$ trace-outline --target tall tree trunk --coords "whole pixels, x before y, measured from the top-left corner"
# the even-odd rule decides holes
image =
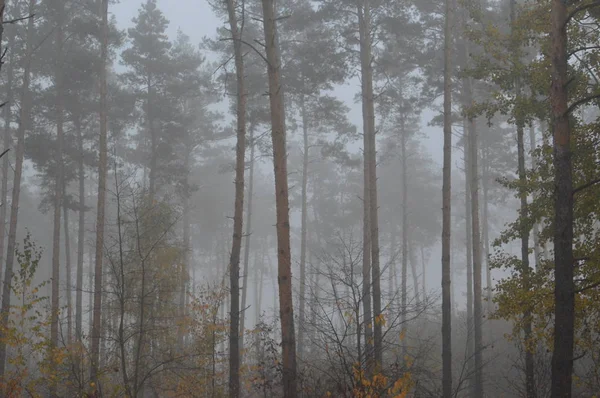
[[[374,367],[373,338],[372,318],[371,295],[371,256],[370,199],[369,188],[370,184],[369,165],[369,160],[370,155],[368,134],[367,130],[363,127],[363,155],[364,159],[363,186],[363,241],[362,254],[363,258],[362,269],[362,291],[363,313],[364,337],[365,342],[364,347],[364,357],[366,369],[368,374],[372,373]],[[363,103],[363,113],[364,111],[364,101]]]
[[[7,244],[6,265],[4,271],[0,330],[4,330],[8,325],[8,319],[10,310],[11,294],[11,286],[16,245],[16,239],[20,192],[24,154],[24,145],[25,133],[30,127],[31,98],[30,87],[32,54],[33,50],[34,22],[33,18],[29,18],[27,30],[25,61],[21,94],[19,121],[19,125],[17,133],[17,139],[16,154],[13,183],[9,232]],[[4,375],[6,358],[6,343],[4,338],[0,338],[0,377]],[[33,15],[36,7],[36,0],[30,0],[28,10],[29,15]],[[0,331],[0,337],[4,336]]]
[[[94,285],[94,258],[95,252],[94,248],[90,243],[90,247],[88,251],[88,335],[90,339],[92,335],[93,317]]]
[[[473,306],[473,252],[472,229],[471,181],[471,169],[469,143],[470,143],[468,121],[466,116],[463,121],[464,160],[465,172],[465,221],[466,229],[465,233],[466,239],[466,247],[467,303],[467,325],[466,348],[466,371],[472,396],[474,394],[473,390],[474,386],[472,378],[474,342],[473,339],[474,329]]]
[[[11,129],[12,115],[13,92],[14,78],[14,60],[13,55],[15,36],[14,32],[8,34],[8,40],[7,49],[9,58],[6,85],[6,99],[0,99],[0,101],[7,101],[3,108],[4,126],[4,146],[3,150],[9,149],[12,144],[12,133]],[[5,229],[7,214],[7,206],[9,171],[9,157],[5,154],[2,160],[2,180],[0,212],[0,269],[4,263],[5,257]],[[2,37],[3,26],[1,20],[4,13],[4,0],[0,0],[0,42]],[[3,51],[0,44],[0,55]]]
[[[393,300],[395,293],[394,285],[394,281],[396,270],[396,250],[397,244],[396,240],[397,236],[397,227],[395,218],[393,213],[389,220],[390,243],[389,254],[388,286],[388,291],[389,299]]]
[[[243,276],[242,299],[242,309],[240,325],[241,334],[240,337],[240,361],[243,361],[244,337],[246,314],[246,308],[248,288],[249,261],[252,226],[252,208],[254,173],[254,165],[255,147],[253,131],[255,127],[251,124],[249,128],[250,159],[248,185],[248,195],[247,204],[246,225],[244,255]]]
[[[71,259],[70,236],[68,213],[68,208],[65,199],[63,202],[63,212],[65,247],[65,254],[66,270],[65,274],[66,284],[65,284],[67,300],[67,344],[70,345],[72,341],[72,311],[72,268]],[[63,199],[66,198],[66,188],[63,180]]]
[[[184,166],[186,177],[183,195],[183,243],[185,252],[184,255],[184,263],[181,271],[179,291],[179,304],[178,306],[179,316],[182,323],[178,329],[178,348],[182,352],[184,347],[185,331],[186,305],[186,299],[188,295],[189,272],[191,255],[190,232],[191,225],[190,218],[190,184],[189,177],[191,166],[191,152],[189,149],[185,155]]]
[[[468,125],[470,146],[470,165],[471,173],[470,177],[471,181],[470,189],[471,193],[471,200],[473,255],[473,275],[474,279],[473,283],[474,297],[473,313],[474,323],[474,377],[474,391],[475,397],[482,397],[484,392],[483,387],[483,362],[482,355],[483,351],[482,334],[482,323],[483,319],[482,306],[482,275],[481,236],[480,231],[479,206],[478,141],[478,133],[474,119],[469,119]],[[471,79],[467,79],[467,96],[469,104],[472,102],[472,86]]]
[[[492,293],[492,280],[491,275],[490,252],[489,229],[489,170],[488,149],[487,145],[482,142],[483,146],[482,153],[482,169],[483,211],[483,220],[482,224],[485,255],[486,275],[486,287],[487,309],[487,313],[492,313],[494,309]]]
[[[83,301],[83,264],[84,256],[85,234],[85,176],[83,136],[80,121],[76,121],[76,128],[78,139],[79,156],[78,161],[79,194],[78,225],[78,240],[77,259],[76,282],[76,323],[75,327],[76,331],[76,339],[80,342],[82,341]]]
[[[374,353],[375,366],[378,371],[382,367],[383,347],[383,337],[382,328],[383,322],[381,310],[380,262],[377,189],[375,119],[373,85],[372,56],[371,19],[371,9],[369,0],[362,0],[362,4],[359,8],[358,16],[359,20],[361,69],[361,86],[363,106],[363,126],[369,142],[368,148],[369,152],[368,161],[369,185],[368,185],[370,220],[370,237],[373,307]]]
[[[306,285],[306,267],[307,213],[307,195],[308,173],[309,148],[308,129],[308,122],[307,118],[304,92],[301,95],[301,106],[303,137],[303,156],[302,179],[302,194],[301,221],[301,237],[300,260],[300,286],[299,309],[298,347],[298,354],[301,360],[304,352],[305,305]]]
[[[157,169],[158,157],[157,153],[158,139],[156,130],[154,125],[153,110],[153,76],[150,72],[147,77],[147,85],[146,92],[147,96],[146,103],[146,117],[147,129],[150,136],[150,162],[148,175],[149,183],[148,187],[149,192],[150,202],[154,200],[156,192]]]
[[[237,81],[237,139],[235,169],[235,202],[233,220],[233,237],[229,267],[231,300],[229,332],[229,397],[240,397],[240,260],[240,252],[242,248],[242,243],[244,208],[244,182],[246,143],[246,96],[244,82],[244,63],[242,51],[241,33],[238,27],[238,21],[235,11],[233,0],[227,0],[227,9],[229,16],[229,24],[233,41],[233,47],[235,62],[235,70]]]
[[[414,242],[410,241],[408,248],[409,255],[411,268],[411,273],[413,278],[414,292],[414,296],[417,307],[420,307],[420,304],[419,281],[416,262],[417,262]]]
[[[451,54],[452,40],[451,36],[452,18],[452,11],[451,0],[445,0],[444,47],[444,99],[443,103],[444,117],[443,130],[444,134],[443,157],[443,184],[442,191],[443,197],[442,202],[442,254],[441,258],[442,272],[442,359],[443,370],[442,385],[443,398],[449,398],[453,397],[452,384],[452,367],[451,324],[452,313],[451,292],[451,260],[450,256],[451,246],[451,183],[452,131],[451,118],[452,114],[451,101],[451,81],[452,77]]]
[[[246,100],[244,68],[242,49],[242,33],[239,27],[233,0],[227,0],[227,6],[230,28],[232,34],[237,83],[237,107],[236,111],[237,121],[237,135],[235,181],[235,195],[233,237],[230,259],[230,291],[231,295],[230,306],[230,344],[229,361],[230,369],[229,382],[229,397],[240,397],[240,291],[239,287],[240,271],[240,256],[243,234],[243,213],[246,136]]]
[[[422,244],[420,247],[421,258],[422,268],[422,291],[423,301],[424,305],[427,305],[427,295],[426,274],[426,263],[424,250],[424,246]]]
[[[519,228],[521,243],[521,274],[523,286],[525,293],[531,289],[530,276],[529,253],[529,239],[530,229],[528,220],[527,181],[525,161],[525,142],[524,137],[525,119],[525,115],[520,105],[522,100],[522,86],[520,77],[516,76],[514,81],[515,85],[515,99],[516,105],[514,110],[514,114],[517,133],[518,161],[518,168],[520,208],[521,215]],[[532,335],[532,329],[531,310],[526,306],[523,315],[523,328],[525,344],[525,368],[526,390],[527,398],[536,398],[536,393],[534,367],[534,356],[530,346]],[[516,19],[516,0],[510,0],[510,12],[512,55],[514,65],[520,65],[519,46],[518,38],[514,34]]]
[[[404,115],[401,115],[401,144],[402,178],[402,242],[401,295],[401,326],[403,330],[406,330],[407,301],[407,286],[408,264],[408,237],[409,233],[408,208],[408,177],[406,155],[406,132],[404,128]],[[406,358],[407,354],[407,345],[406,340],[401,341],[402,349],[402,358]]]
[[[262,0],[265,43],[268,67],[270,108],[271,113],[273,156],[275,181],[278,263],[278,277],[283,359],[283,381],[284,397],[288,398],[297,397],[296,362],[296,350],[294,324],[292,292],[291,257],[288,188],[284,99],[280,77],[281,69],[276,26],[276,20],[274,0]]]
[[[107,141],[107,119],[108,115],[107,90],[108,26],[108,0],[101,0],[102,35],[101,40],[100,108],[99,112],[100,124],[98,179],[97,210],[94,279],[93,311],[91,339],[91,367],[90,378],[91,382],[96,382],[98,374],[101,332],[103,265],[103,258],[105,219],[106,185],[108,164]]]
[[[63,30],[64,12],[64,5],[60,2],[56,2],[57,6],[56,54],[57,58],[55,68],[55,73],[56,107],[55,111],[57,135],[56,173],[54,205],[52,267],[52,279],[50,341],[50,357],[53,362],[53,367],[58,368],[53,352],[58,347],[60,299],[60,292],[59,288],[60,278],[60,246],[61,212],[63,204],[63,157],[64,135],[64,100],[63,69],[61,63],[63,59],[64,29]],[[50,397],[57,396],[57,385],[54,381],[50,383]]]
[[[526,185],[527,181],[525,163],[524,132],[524,121],[521,117],[517,117],[518,170],[519,178],[519,189],[521,220],[520,226],[521,250],[521,270],[523,282],[523,288],[525,292],[531,290],[529,256],[529,229],[527,217],[528,211],[527,192]],[[537,397],[535,384],[534,361],[534,355],[530,346],[532,335],[532,322],[530,309],[526,307],[523,315],[524,319],[525,359],[526,370],[525,368],[527,398],[533,398]]]
[[[553,0],[551,15],[551,39],[552,83],[550,95],[554,140],[555,200],[554,240],[555,270],[555,320],[554,347],[552,359],[552,375],[551,398],[563,398],[572,396],[572,378],[574,349],[575,287],[574,283],[573,244],[573,194],[571,142],[571,133],[569,121],[567,84],[568,84],[567,29],[567,15],[566,2],[561,0]]]
[[[539,266],[541,259],[541,253],[539,241],[539,223],[536,221],[533,226],[532,234],[533,236],[534,262],[535,260],[534,266],[536,270]],[[537,160],[534,152],[536,149],[536,134],[535,127],[533,122],[531,122],[529,130],[529,137],[531,157],[531,165],[532,169],[535,169],[537,165]],[[534,202],[537,196],[533,195]]]

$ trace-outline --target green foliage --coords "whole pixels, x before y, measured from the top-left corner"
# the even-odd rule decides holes
[[[31,235],[28,232],[24,239],[22,249],[16,252],[19,268],[14,274],[11,287],[13,292],[17,299],[15,304],[11,305],[7,329],[2,331],[3,339],[9,351],[7,358],[7,370],[0,380],[0,387],[1,395],[7,397],[18,397],[26,395],[37,397],[42,397],[49,382],[55,381],[65,377],[63,364],[66,357],[66,349],[56,348],[51,356],[49,352],[50,346],[48,336],[50,321],[48,297],[40,294],[49,281],[35,283],[36,273],[41,257],[41,251],[31,239]]]

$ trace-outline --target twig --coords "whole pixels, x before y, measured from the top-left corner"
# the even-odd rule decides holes
[[[30,14],[29,16],[18,18],[11,20],[9,20],[3,21],[3,24],[15,24],[15,23],[30,19],[30,18],[34,18],[35,14]]]
[[[573,191],[573,195],[574,195],[579,192],[591,187],[599,183],[600,183],[600,178],[598,178],[596,179],[591,181],[574,189]]]

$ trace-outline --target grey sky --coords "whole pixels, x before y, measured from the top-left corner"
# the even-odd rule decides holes
[[[158,5],[170,22],[168,32],[171,37],[175,37],[178,29],[190,37],[193,43],[200,43],[204,36],[215,37],[216,29],[223,24],[214,14],[211,7],[206,0],[158,0]],[[443,146],[441,129],[428,127],[427,124],[434,114],[429,109],[423,113],[422,122],[422,130],[426,136],[420,141],[431,154],[434,162],[441,166],[442,152]],[[360,88],[357,80],[336,89],[335,93],[339,98],[344,100],[351,109],[348,117],[360,130],[362,126],[362,117],[360,105],[354,103],[355,94]],[[120,28],[126,28],[132,26],[132,19],[138,12],[140,6],[144,0],[121,0],[121,3],[111,6],[111,11],[117,18]],[[428,279],[429,289],[438,289],[440,280],[439,275],[439,244],[433,248],[430,260],[430,269]],[[455,165],[461,162],[462,154],[456,152],[453,163]],[[460,302],[462,298],[459,292],[455,300]],[[459,285],[465,285],[460,280]]]
[[[206,0],[158,0],[158,5],[170,22],[168,32],[171,37],[175,37],[178,29],[190,37],[194,43],[200,43],[204,36],[214,36],[218,27],[223,24],[214,14],[211,7]],[[432,116],[432,112],[424,112],[422,127],[427,136],[423,139],[423,143],[438,163],[442,153],[442,135],[440,129],[427,127],[427,122]],[[362,123],[361,107],[353,102],[354,94],[359,91],[358,80],[347,85],[336,89],[336,95],[345,101],[351,109],[349,119],[361,129]],[[121,0],[121,2],[111,7],[111,12],[115,14],[121,28],[126,28],[132,26],[132,18],[136,15],[143,0]]]

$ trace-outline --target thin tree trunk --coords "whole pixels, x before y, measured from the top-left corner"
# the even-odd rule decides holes
[[[376,370],[380,370],[383,364],[383,337],[382,328],[383,322],[381,308],[380,261],[378,210],[376,159],[376,140],[373,84],[371,28],[371,12],[369,0],[363,0],[362,7],[359,11],[360,49],[361,54],[362,100],[365,104],[363,108],[363,117],[369,143],[368,148],[370,152],[368,159],[369,163],[369,185],[370,233],[371,263],[372,279],[373,303],[374,355]]]
[[[300,286],[299,309],[298,347],[298,354],[301,360],[304,353],[304,339],[305,317],[306,273],[306,262],[307,218],[307,195],[309,148],[308,131],[308,122],[307,118],[304,94],[301,94],[301,106],[303,137],[303,157],[302,182],[301,232],[300,265]]]
[[[483,231],[483,237],[485,254],[486,276],[486,287],[487,309],[487,313],[492,313],[494,309],[492,293],[492,280],[491,275],[490,252],[489,229],[489,181],[488,146],[482,143],[483,148],[482,151],[482,179],[483,201],[483,221],[482,225]]]
[[[82,325],[83,315],[82,311],[83,301],[83,265],[84,255],[85,233],[85,176],[84,159],[83,136],[80,123],[78,120],[76,126],[78,138],[79,155],[78,164],[79,192],[79,206],[78,213],[79,217],[78,224],[78,249],[77,254],[76,287],[76,338],[80,343],[82,340]]]
[[[467,316],[466,357],[466,371],[472,395],[473,393],[474,384],[471,376],[473,368],[473,361],[474,343],[473,339],[474,329],[473,306],[473,257],[472,224],[471,185],[471,165],[470,160],[471,156],[469,146],[470,141],[469,134],[468,121],[466,117],[463,121],[464,161],[465,171],[465,198],[466,252],[467,298]]]
[[[519,107],[515,106],[515,119],[517,134],[518,160],[518,167],[520,210],[521,215],[519,228],[521,243],[521,273],[524,292],[531,290],[530,276],[529,253],[529,239],[530,229],[528,220],[527,181],[525,161],[525,146],[524,133],[525,121],[523,111]],[[532,335],[532,329],[531,310],[526,306],[523,315],[523,328],[525,344],[525,366],[526,394],[527,398],[533,398],[537,397],[535,384],[534,361],[534,356],[530,346]],[[514,36],[511,38],[513,54],[513,61],[516,66],[520,64],[518,37]],[[515,100],[517,104],[521,104],[522,86],[520,76],[515,76]],[[509,0],[511,29],[514,29],[516,21],[516,0]]]
[[[66,204],[66,200],[63,200],[63,212],[65,247],[66,275],[65,276],[66,282],[65,289],[66,287],[67,303],[67,344],[70,345],[72,341],[72,311],[72,269],[71,258],[70,237],[68,213],[68,208]],[[63,183],[63,198],[66,198],[66,190]]]
[[[563,398],[572,396],[572,378],[574,350],[575,287],[574,283],[573,248],[573,194],[571,140],[571,131],[569,122],[567,85],[568,80],[567,33],[567,13],[566,2],[561,0],[553,0],[551,14],[551,37],[552,83],[550,95],[554,140],[555,200],[554,240],[555,270],[555,322],[554,347],[552,359],[552,375],[551,398]]]
[[[423,295],[422,293],[424,305],[425,304],[426,306],[427,300],[427,295],[426,274],[426,263],[423,244],[420,247],[421,256],[422,268],[422,289]]]
[[[539,223],[536,221],[533,226],[532,234],[533,238],[534,259],[535,261],[534,266],[536,270],[539,266],[541,259],[541,253],[539,241]],[[536,147],[536,134],[535,127],[533,122],[531,122],[529,130],[529,137],[531,157],[531,165],[532,169],[535,169],[537,165],[537,160],[534,154]],[[536,197],[534,194],[533,199],[535,202]]]
[[[64,40],[63,19],[64,7],[60,3],[57,10],[56,50],[57,59],[55,69],[56,111],[57,146],[56,163],[56,173],[54,205],[52,265],[51,323],[50,328],[50,358],[52,359],[53,367],[57,368],[58,364],[55,361],[52,350],[58,347],[60,299],[60,292],[59,288],[60,276],[60,236],[61,212],[63,204],[63,156],[64,134],[64,100],[63,71],[61,66]],[[57,396],[57,386],[56,382],[50,382],[50,397]]]
[[[401,137],[402,179],[402,267],[401,271],[402,275],[401,286],[401,326],[403,330],[406,330],[407,299],[408,294],[407,294],[408,252],[408,237],[409,233],[408,208],[408,177],[406,155],[406,133],[404,127],[404,117],[402,114]],[[401,343],[402,345],[402,358],[406,358],[407,354],[407,343],[405,338]]]
[[[246,225],[244,255],[243,276],[242,299],[242,310],[240,324],[241,335],[240,336],[240,361],[243,362],[244,337],[246,314],[246,308],[248,288],[249,261],[252,226],[252,209],[254,170],[255,143],[254,142],[253,126],[251,123],[249,130],[250,158],[250,166],[248,182],[248,195],[247,204]]]
[[[452,38],[451,40],[452,12],[451,0],[445,0],[444,47],[444,127],[443,164],[442,235],[442,284],[442,363],[443,367],[442,388],[443,398],[449,398],[453,397],[452,384],[452,361],[451,330],[452,306],[451,299],[451,260],[450,256],[451,244],[451,163],[452,148],[451,101],[451,81],[452,77],[451,54]]]
[[[184,263],[181,270],[179,292],[179,316],[182,323],[181,324],[178,330],[178,346],[180,351],[182,352],[184,347],[185,327],[186,307],[186,301],[188,290],[191,246],[190,241],[190,188],[189,176],[191,167],[190,162],[191,154],[189,150],[185,154],[184,166],[186,177],[185,185],[183,195],[183,243],[185,252],[184,255]]]
[[[240,272],[240,256],[243,234],[243,214],[246,135],[246,99],[244,69],[241,38],[242,33],[239,27],[233,0],[227,0],[227,6],[230,28],[233,40],[233,46],[235,62],[237,85],[237,107],[236,111],[237,121],[237,135],[235,181],[235,194],[233,235],[230,259],[230,319],[229,386],[229,396],[235,398],[240,396],[240,290],[239,286]]]
[[[29,127],[31,107],[30,81],[31,77],[31,65],[33,48],[34,26],[33,18],[29,18],[28,22],[25,55],[25,64],[23,74],[23,83],[21,94],[19,124],[17,135],[16,157],[15,161],[9,230],[7,245],[6,265],[4,271],[0,330],[5,330],[8,325],[8,319],[10,310],[11,294],[11,286],[15,253],[18,215],[24,153],[24,146],[25,134]],[[0,363],[0,376],[4,376],[6,357],[6,344],[3,333],[0,332]],[[36,5],[36,0],[29,0],[28,14],[33,15]]]
[[[293,310],[290,235],[286,141],[284,99],[280,77],[281,69],[276,26],[276,18],[274,0],[262,0],[265,44],[268,65],[270,112],[271,116],[274,171],[275,179],[278,262],[278,271],[279,293],[283,359],[283,383],[284,397],[288,398],[297,397],[296,362],[296,349]]]
[[[88,251],[88,336],[90,339],[92,335],[93,319],[93,312],[94,290],[94,258],[95,250],[93,250],[93,247],[90,247]]]
[[[479,185],[478,170],[478,134],[474,120],[470,119],[468,124],[470,144],[470,155],[471,183],[470,187],[471,193],[472,234],[473,248],[473,274],[474,280],[473,284],[474,296],[473,314],[474,324],[474,368],[474,393],[476,397],[482,397],[484,393],[483,386],[483,362],[482,355],[483,351],[482,334],[482,323],[483,319],[482,306],[482,265],[480,224],[479,215],[479,198],[478,189]],[[467,91],[468,97],[472,100],[472,91],[470,79],[467,79],[469,87]]]
[[[370,214],[370,206],[369,183],[370,179],[369,170],[369,158],[370,154],[368,134],[366,130],[363,130],[363,152],[364,162],[363,185],[363,242],[362,253],[363,257],[362,272],[362,290],[363,312],[364,338],[365,342],[364,347],[364,358],[366,367],[368,374],[373,373],[374,363],[372,318],[371,295],[371,273]]]
[[[150,138],[150,162],[148,175],[149,181],[149,194],[150,202],[153,202],[156,192],[156,187],[158,155],[157,153],[158,139],[156,130],[154,124],[153,112],[154,112],[152,100],[153,98],[153,77],[150,72],[147,77],[147,85],[146,92],[147,96],[146,105],[146,115],[147,127]]]
[[[4,146],[3,150],[9,149],[12,145],[12,134],[11,130],[12,114],[14,75],[13,55],[15,34],[12,32],[8,35],[8,40],[7,49],[9,58],[8,63],[7,79],[6,84],[7,89],[6,94],[7,98],[0,101],[7,101],[3,108],[4,114]],[[9,157],[6,153],[2,160],[2,183],[0,203],[0,270],[5,258],[5,242],[7,210],[8,187],[9,173]],[[0,36],[0,42],[2,37],[3,26],[1,20],[4,9],[4,0],[0,0]],[[0,55],[4,51],[0,49]]]
[[[99,113],[100,123],[98,178],[97,210],[95,256],[93,310],[91,344],[91,367],[90,378],[91,382],[96,382],[98,374],[101,332],[103,265],[103,258],[105,219],[106,186],[108,162],[107,145],[107,116],[108,111],[107,96],[107,72],[108,42],[108,0],[101,0],[101,7],[102,28],[101,49],[100,102],[100,109]]]
[[[413,278],[414,292],[415,302],[418,308],[420,304],[419,281],[416,263],[417,262],[416,258],[416,254],[414,248],[414,242],[410,241],[408,249],[409,253],[411,269],[411,273]]]
[[[371,61],[370,56],[364,48],[365,43],[369,34],[368,26],[365,26],[364,13],[365,5],[364,1],[358,3],[359,29],[361,48],[361,85],[362,101],[363,123],[363,139],[364,147],[363,152],[364,164],[363,231],[363,303],[364,320],[363,321],[365,330],[364,335],[365,340],[364,351],[365,362],[368,376],[374,372],[377,363],[373,347],[374,340],[373,335],[373,318],[371,304],[371,295],[372,281],[371,277],[372,269],[372,234],[371,189],[371,166],[370,157],[372,156],[370,135],[369,110],[367,105],[368,101],[366,97],[368,80],[366,76]],[[368,39],[370,44],[370,36]]]
[[[393,214],[389,221],[390,241],[390,247],[389,251],[390,255],[390,260],[388,274],[388,290],[389,300],[392,301],[394,297],[395,293],[394,286],[394,281],[396,270],[396,251],[397,241],[396,243],[397,234],[396,221]]]

